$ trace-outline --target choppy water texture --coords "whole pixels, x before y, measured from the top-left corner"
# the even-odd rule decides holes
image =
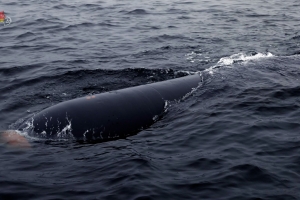
[[[272,1],[259,0],[245,1],[240,0],[184,1],[146,1],[110,0],[102,1],[88,0],[84,1],[62,0],[39,1],[1,0],[0,7],[13,21],[11,25],[3,27],[0,23],[0,129],[13,128],[15,123],[45,108],[62,101],[92,94],[169,79],[198,71],[203,74],[203,84],[193,95],[181,102],[173,102],[161,120],[138,134],[125,139],[93,144],[85,144],[63,141],[47,141],[31,140],[32,148],[28,150],[9,148],[4,143],[0,143],[0,199],[173,199],[300,199],[300,56],[300,0]]]

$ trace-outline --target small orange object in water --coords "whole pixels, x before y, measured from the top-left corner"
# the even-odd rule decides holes
[[[4,22],[5,18],[6,18],[5,15],[4,11],[0,12],[0,22]]]

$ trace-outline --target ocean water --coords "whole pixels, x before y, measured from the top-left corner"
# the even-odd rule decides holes
[[[225,200],[258,199],[300,199],[300,14],[300,1],[258,0],[247,1],[237,0],[183,0],[146,1],[128,0],[84,0],[56,0],[42,1],[0,0],[0,10],[12,19],[12,23],[6,26],[0,25],[0,130],[14,129],[17,123],[52,105],[74,98],[139,85],[166,80],[199,72],[203,78],[201,86],[189,98],[176,102],[171,102],[167,113],[153,125],[135,135],[122,139],[99,143],[80,143],[72,141],[49,141],[30,138],[31,149],[11,148],[3,140],[0,144],[0,199],[150,199],[221,199]]]

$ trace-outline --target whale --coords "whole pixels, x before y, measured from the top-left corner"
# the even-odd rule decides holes
[[[26,131],[29,136],[40,138],[55,139],[73,139],[81,141],[105,141],[120,138],[124,138],[128,136],[136,134],[142,130],[148,128],[154,123],[165,113],[167,103],[173,101],[182,99],[198,88],[202,80],[200,74],[196,73],[195,74],[169,80],[117,90],[65,101],[49,107],[39,112],[20,125],[16,131],[6,131],[4,135],[15,143],[12,136],[14,132],[19,132]],[[18,134],[17,140],[23,141]]]

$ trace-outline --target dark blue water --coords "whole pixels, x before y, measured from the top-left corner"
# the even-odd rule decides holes
[[[98,1],[94,0],[80,1],[63,0],[37,1],[0,0],[0,8],[13,20],[9,26],[0,25],[0,130],[14,129],[16,123],[56,103],[82,96],[180,77],[199,71],[203,78],[203,84],[191,96],[181,101],[171,103],[166,114],[152,126],[129,138],[101,143],[83,144],[70,141],[53,141],[30,139],[32,147],[28,149],[10,148],[3,141],[0,145],[0,199],[173,199],[300,199],[300,14],[300,2],[296,0],[278,1],[253,0],[248,2],[239,0],[185,1],[142,1],[114,0]]]

